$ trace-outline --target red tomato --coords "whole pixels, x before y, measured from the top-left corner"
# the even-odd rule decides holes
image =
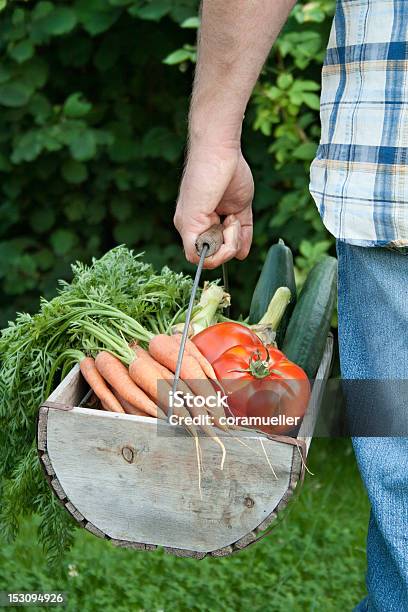
[[[228,349],[234,346],[239,345],[253,346],[255,348],[264,346],[258,336],[247,327],[238,323],[230,322],[223,322],[211,326],[205,329],[193,337],[192,340],[197,347],[210,363],[214,361]]]
[[[304,370],[287,359],[281,351],[271,346],[265,347],[257,336],[247,328],[241,325],[232,323],[221,323],[208,328],[193,338],[195,344],[212,365],[217,376],[228,396],[228,403],[231,414],[238,417],[265,418],[269,423],[254,422],[254,427],[267,433],[282,434],[298,428],[306,410],[310,396],[310,383]],[[250,339],[250,343],[245,343],[246,338]]]

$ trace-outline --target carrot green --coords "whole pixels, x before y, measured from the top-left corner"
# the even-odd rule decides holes
[[[73,279],[71,283],[61,282],[58,295],[50,301],[42,300],[37,315],[21,314],[1,332],[0,343],[0,533],[11,539],[18,533],[21,520],[26,516],[40,514],[39,535],[50,560],[57,560],[72,543],[74,526],[68,515],[55,502],[42,475],[37,457],[35,441],[35,422],[39,406],[75,362],[85,353],[95,356],[97,350],[107,348],[113,352],[126,350],[128,342],[135,339],[146,345],[154,334],[169,332],[173,326],[182,320],[187,307],[193,280],[188,276],[174,272],[165,266],[159,273],[148,263],[123,246],[118,246],[88,266],[80,263],[72,265]]]

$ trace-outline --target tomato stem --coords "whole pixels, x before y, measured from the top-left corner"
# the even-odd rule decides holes
[[[256,350],[251,356],[249,360],[249,367],[244,369],[240,369],[228,370],[231,372],[249,372],[253,377],[257,379],[261,379],[265,378],[270,375],[269,362],[270,364],[270,356],[267,346],[265,349],[268,357],[264,360],[261,359],[260,349]]]

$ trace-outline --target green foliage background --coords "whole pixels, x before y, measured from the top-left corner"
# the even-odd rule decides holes
[[[172,227],[172,218],[183,161],[187,111],[193,71],[198,3],[194,0],[75,0],[67,2],[0,0],[0,323],[5,323],[18,310],[37,310],[39,295],[54,295],[57,278],[70,276],[69,264],[77,258],[86,261],[120,242],[144,251],[156,265],[167,263],[176,269],[187,269],[176,232]],[[245,120],[244,151],[252,166],[256,181],[254,249],[248,262],[232,265],[231,280],[236,310],[246,309],[266,247],[281,235],[298,254],[297,263],[300,274],[332,246],[308,193],[308,166],[319,138],[318,98],[321,66],[333,9],[333,0],[318,0],[298,4],[273,50],[256,89]]]

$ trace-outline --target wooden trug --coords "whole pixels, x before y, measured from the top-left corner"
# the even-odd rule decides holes
[[[78,407],[87,389],[76,365],[39,410],[37,434],[38,451],[46,478],[60,501],[77,522],[94,535],[111,541],[114,546],[146,551],[162,547],[170,554],[200,559],[208,555],[216,557],[227,556],[252,544],[269,530],[279,514],[287,504],[304,472],[304,465],[323,393],[324,381],[329,373],[332,354],[333,340],[329,337],[323,359],[317,375],[320,384],[314,385],[307,415],[296,439],[274,438],[259,432],[235,432],[233,436],[222,437],[228,453],[224,468],[220,471],[220,449],[212,440],[206,436],[200,437],[203,459],[200,497],[194,441],[182,429],[151,418],[111,413]],[[271,471],[263,453],[261,439],[278,479]],[[244,441],[245,445],[238,443],[234,435]]]

